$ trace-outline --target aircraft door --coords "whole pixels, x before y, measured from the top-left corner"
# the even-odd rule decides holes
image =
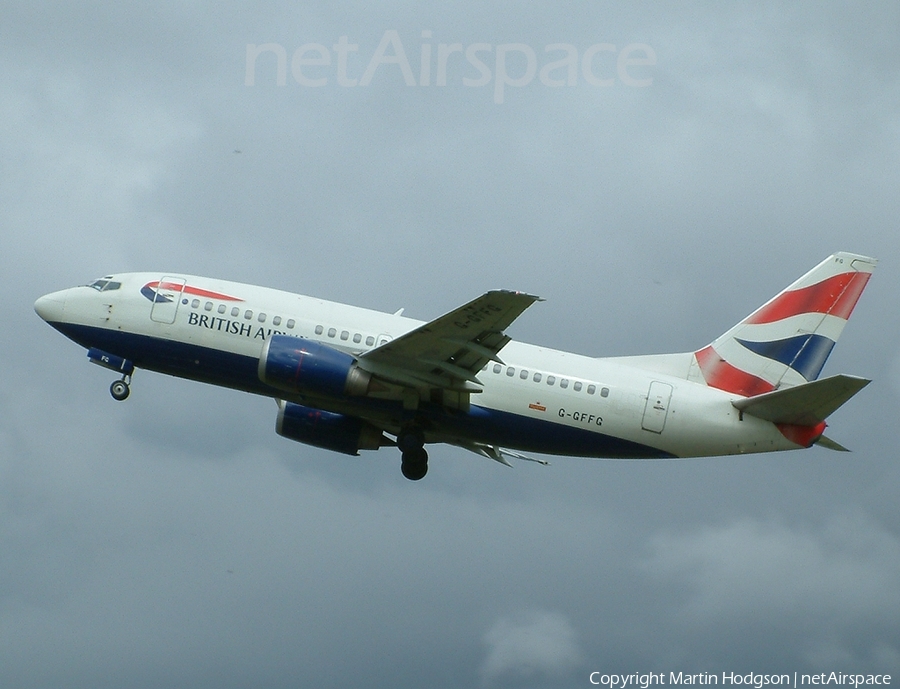
[[[671,385],[657,381],[653,381],[650,386],[646,401],[642,422],[642,429],[656,433],[662,433],[666,421],[670,399],[673,389]]]
[[[175,320],[185,284],[185,280],[177,277],[163,276],[155,286],[152,282],[144,288],[149,289],[152,294],[151,298],[153,302],[150,314],[151,321],[167,324],[173,324]]]

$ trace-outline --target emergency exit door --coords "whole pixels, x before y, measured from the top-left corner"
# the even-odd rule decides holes
[[[646,402],[642,420],[642,429],[656,433],[662,433],[665,426],[671,396],[673,389],[671,385],[657,381],[653,381],[650,386]]]

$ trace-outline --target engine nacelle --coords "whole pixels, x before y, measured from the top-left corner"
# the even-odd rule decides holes
[[[279,408],[275,431],[281,436],[310,445],[350,455],[357,455],[359,450],[375,450],[382,446],[383,435],[380,429],[359,418],[308,407],[298,404],[281,402]]]
[[[359,368],[353,356],[317,342],[286,335],[272,335],[266,343],[259,358],[258,376],[264,383],[283,390],[339,397],[346,395],[361,396],[367,393],[371,379],[370,374]]]

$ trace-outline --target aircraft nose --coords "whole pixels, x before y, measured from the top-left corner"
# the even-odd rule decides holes
[[[48,294],[41,297],[35,302],[34,307],[37,314],[45,321],[49,323],[61,321],[64,313],[66,298],[66,290]]]

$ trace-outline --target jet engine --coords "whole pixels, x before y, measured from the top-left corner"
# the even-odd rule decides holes
[[[260,356],[258,368],[258,376],[264,383],[283,390],[336,397],[365,395],[368,391],[372,375],[358,367],[355,357],[323,344],[313,341],[286,335],[272,335],[265,344]]]
[[[280,402],[275,431],[281,436],[310,445],[350,455],[358,455],[358,450],[374,450],[390,442],[383,435],[381,429],[359,418],[317,409],[294,403]]]

